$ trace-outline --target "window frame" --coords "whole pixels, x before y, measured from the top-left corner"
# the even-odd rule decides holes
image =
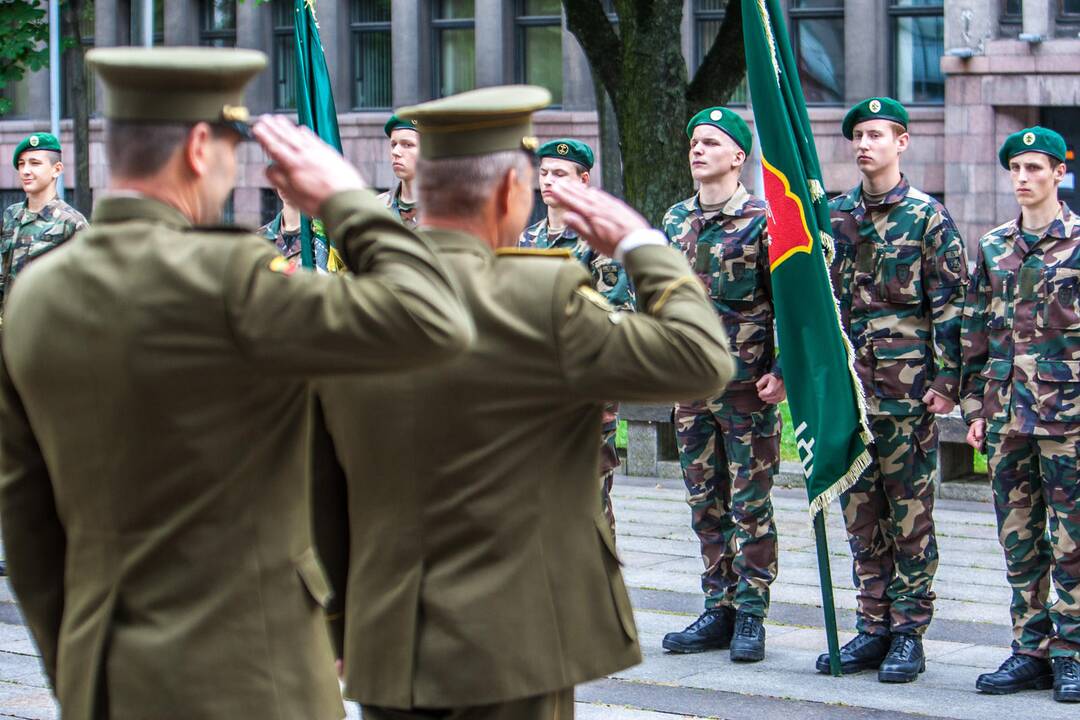
[[[204,46],[236,48],[237,39],[237,0],[232,0],[233,8],[233,20],[234,24],[232,28],[224,30],[210,28],[211,9],[215,4],[215,0],[199,0],[199,45]],[[214,40],[223,40],[227,43],[223,45],[212,45]]]
[[[526,54],[527,48],[526,39],[528,29],[538,27],[558,27],[561,35],[563,24],[562,14],[554,15],[524,15],[526,0],[516,0],[514,6],[514,30],[515,52],[514,77],[517,83],[526,83]],[[562,102],[549,104],[548,109],[562,109]],[[560,98],[565,88],[564,79],[560,70],[560,83],[564,85],[560,90]],[[560,36],[560,49],[562,44]],[[560,66],[562,61],[560,53]]]
[[[1080,23],[1080,9],[1071,12],[1066,10],[1065,5],[1066,0],[1058,0],[1057,7],[1056,19],[1061,22],[1070,23]]]
[[[835,6],[827,8],[813,7],[796,7],[797,0],[789,0],[787,5],[788,23],[788,33],[797,69],[800,53],[797,25],[801,20],[830,20],[839,19],[842,27],[846,16],[844,0],[834,0]],[[810,107],[841,107],[846,105],[846,47],[845,53],[841,55],[844,72],[844,86],[840,88],[840,100],[827,102],[809,101],[805,103]]]
[[[441,63],[442,35],[443,31],[466,29],[473,31],[474,56],[475,54],[476,10],[474,2],[474,15],[470,18],[440,18],[437,13],[439,0],[431,0],[430,6],[431,58],[432,69],[431,94],[432,98],[446,97],[442,93],[441,80]]]
[[[350,51],[349,66],[351,84],[350,95],[350,106],[352,110],[360,112],[383,112],[393,109],[393,63],[392,48],[393,44],[392,23],[392,5],[391,9],[391,19],[383,21],[358,21],[355,9],[362,0],[349,0],[349,47]],[[385,33],[389,39],[391,48],[390,73],[388,80],[391,92],[390,103],[384,106],[360,106],[357,91],[357,53],[362,35]]]
[[[899,100],[896,54],[897,53],[896,38],[899,19],[911,17],[941,17],[944,24],[945,0],[941,0],[935,5],[914,5],[908,6],[898,5],[899,0],[886,0],[888,21],[888,40],[889,56],[888,60],[890,96]],[[903,104],[909,107],[944,107],[945,101],[943,92],[942,100],[929,102],[912,100]]]
[[[710,48],[701,48],[700,43],[699,23],[715,21],[722,22],[726,14],[726,10],[703,10],[699,8],[699,0],[694,0],[691,4],[691,33],[689,73],[691,80],[700,67],[699,54],[702,61]],[[728,98],[728,105],[732,107],[750,107],[747,80],[745,76],[742,85],[734,91],[736,97]],[[736,95],[743,91],[746,97],[740,100]]]
[[[292,4],[290,0],[274,0],[271,9],[271,31],[272,81],[272,108],[274,112],[293,112],[297,111],[296,92],[295,59],[290,57],[287,61],[283,59],[279,50],[279,39],[288,37],[293,45],[293,53],[295,53],[295,12],[291,11],[287,14],[292,20],[291,25],[277,25],[278,15],[277,8],[279,4],[283,6]],[[286,106],[279,103],[279,89],[282,84],[281,80],[285,80],[284,73],[292,74],[293,92],[293,102],[291,106]],[[290,65],[282,64],[289,61]]]

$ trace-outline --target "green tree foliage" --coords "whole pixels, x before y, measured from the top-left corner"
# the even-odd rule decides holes
[[[35,72],[48,66],[48,45],[49,31],[46,0],[0,0],[0,90],[23,79],[27,71]],[[13,103],[9,98],[0,96],[0,116],[10,112]]]

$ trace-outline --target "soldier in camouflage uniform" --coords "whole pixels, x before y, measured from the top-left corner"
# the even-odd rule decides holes
[[[256,234],[272,242],[289,263],[288,268],[294,271],[301,266],[301,213],[294,207],[288,204],[279,193],[282,204],[282,210],[269,222],[257,229]],[[312,238],[315,270],[322,273],[328,272],[329,247],[325,239],[314,233]]]
[[[700,111],[688,124],[690,172],[700,184],[699,193],[669,209],[662,224],[670,242],[687,256],[724,323],[736,360],[736,375],[722,395],[676,404],[674,416],[680,457],[694,529],[699,538],[705,569],[701,579],[706,611],[685,630],[666,634],[663,648],[682,653],[730,647],[732,661],[758,661],[764,658],[765,630],[762,623],[769,609],[769,587],[776,577],[778,565],[777,537],[770,494],[779,458],[781,420],[776,405],[786,394],[774,349],[773,310],[764,201],[749,194],[738,178],[753,141],[749,128],[736,112],[717,106]]]
[[[418,212],[413,184],[415,178],[420,136],[415,122],[402,120],[393,114],[384,126],[384,131],[388,138],[393,173],[400,180],[397,186],[379,195],[378,199],[385,203],[387,208],[409,228],[416,228],[418,221]]]
[[[830,202],[835,252],[829,273],[840,308],[842,325],[853,347],[855,368],[865,397],[874,441],[872,466],[841,499],[854,564],[853,578],[857,593],[857,637],[841,649],[843,673],[877,668],[879,682],[911,682],[926,668],[921,638],[931,620],[935,596],[931,588],[939,559],[933,521],[937,436],[934,414],[951,412],[958,397],[960,369],[960,330],[967,271],[965,246],[947,210],[938,201],[911,186],[900,171],[900,155],[908,148],[907,111],[892,98],[868,98],[851,109],[843,121],[843,135],[850,140],[862,178],[860,185]],[[817,660],[818,672],[829,673],[829,656],[823,653]]]
[[[613,307],[626,311],[634,311],[634,295],[628,276],[618,262],[597,252],[562,221],[564,210],[555,204],[550,190],[554,183],[569,178],[587,185],[595,159],[592,149],[586,144],[577,140],[566,138],[551,141],[538,148],[536,154],[540,161],[539,182],[542,199],[547,207],[547,217],[524,230],[517,246],[524,248],[557,249],[565,250],[589,270],[595,289],[602,294]],[[615,518],[610,495],[613,484],[615,470],[620,464],[615,443],[618,421],[618,402],[609,402],[603,407],[600,476],[602,509],[615,538]]]
[[[1035,126],[1009,136],[998,157],[1009,173],[1022,214],[981,237],[964,315],[962,409],[969,426],[968,442],[976,448],[986,445],[1000,541],[1004,549],[1008,581],[1011,587],[1012,654],[997,671],[979,676],[977,689],[994,695],[1054,686],[1054,700],[1080,703],[1080,478],[1077,473],[1080,436],[1080,218],[1058,199],[1058,187],[1065,174],[1066,145],[1060,134]],[[1051,579],[1058,595],[1055,603],[1048,601]]]
[[[88,227],[84,216],[57,196],[56,181],[63,169],[60,144],[56,137],[47,133],[36,133],[22,140],[14,152],[13,162],[27,196],[25,200],[5,208],[0,233],[0,321],[8,289],[21,270],[43,254],[65,242],[78,230]]]

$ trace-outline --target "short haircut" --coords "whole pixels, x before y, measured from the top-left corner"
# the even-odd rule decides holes
[[[893,131],[894,137],[898,137],[901,135],[909,132],[908,128],[903,125],[899,123],[893,122],[888,122]]]
[[[62,162],[62,157],[60,151],[50,150],[43,150],[47,159],[48,157],[48,163],[51,165]],[[19,157],[26,152],[34,148],[28,148],[28,150],[24,151]]]
[[[1054,157],[1047,155],[1050,162],[1050,168],[1053,172],[1060,165],[1064,164],[1064,161],[1058,159]]]
[[[519,176],[524,175],[533,162],[532,157],[521,150],[510,150],[485,155],[455,158],[429,159],[419,159],[417,166],[417,185],[419,202],[425,214],[453,217],[471,216],[478,213],[510,170],[516,170]]]
[[[116,120],[107,120],[105,142],[110,173],[116,176],[128,178],[142,178],[152,176],[163,168],[175,151],[184,145],[195,123],[169,123]],[[213,137],[219,137],[232,130],[210,122]]]

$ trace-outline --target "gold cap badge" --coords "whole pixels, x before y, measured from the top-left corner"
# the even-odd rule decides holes
[[[882,106],[879,100],[873,99],[869,104],[869,109],[872,113],[876,113],[880,112]]]
[[[221,114],[222,119],[227,122],[249,122],[250,118],[249,110],[243,106],[224,105]]]
[[[556,152],[560,155],[567,155],[569,151],[568,145],[564,143],[559,143],[556,148]]]
[[[713,110],[710,114],[710,119],[713,121],[718,121],[722,119],[723,115],[722,111],[718,110]]]
[[[37,147],[40,143],[40,138],[36,135],[32,135],[29,139],[29,145],[32,147]]]
[[[527,136],[522,138],[521,143],[522,148],[530,152],[535,152],[539,146],[539,139],[533,136]]]
[[[1025,145],[1030,146],[1034,144],[1036,139],[1034,133],[1030,132],[1026,132],[1023,136],[1022,140]]]

